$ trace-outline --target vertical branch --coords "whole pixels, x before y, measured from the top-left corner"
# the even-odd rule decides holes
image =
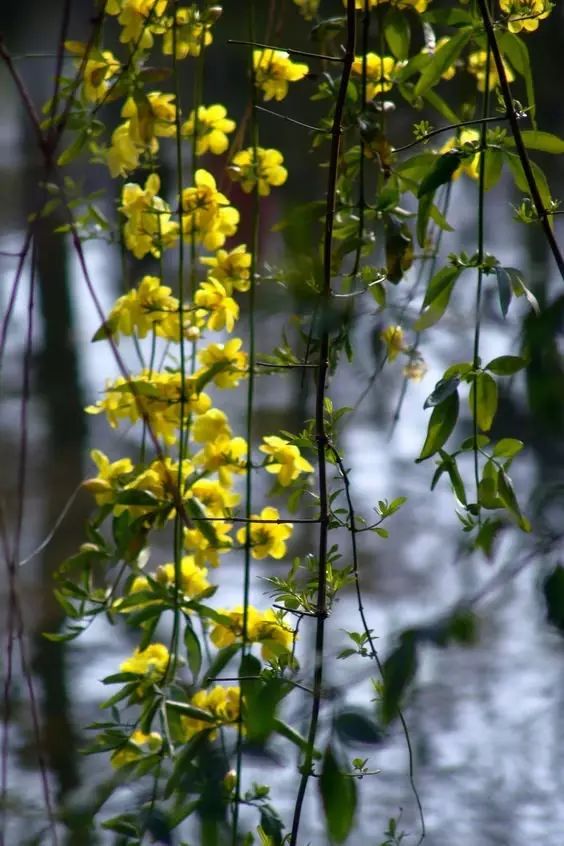
[[[258,158],[258,128],[256,112],[257,100],[256,76],[253,55],[253,45],[256,37],[255,14],[255,1],[249,0],[249,56],[251,92],[250,127],[252,158],[255,169],[255,183],[252,195],[252,234],[248,321],[249,325],[248,378],[246,412],[246,436],[247,444],[245,486],[245,508],[246,530],[244,548],[244,571],[241,670],[248,654],[248,614],[250,595],[251,558],[252,471],[252,459],[251,448],[253,437],[253,416],[255,381],[255,362],[256,356],[255,341],[256,279],[259,245],[259,228],[260,212]],[[238,827],[242,766],[243,716],[241,708],[237,726],[236,759],[236,793],[233,816],[232,845],[236,846],[238,839]]]
[[[318,565],[317,612],[315,639],[315,658],[312,707],[305,757],[295,807],[289,846],[297,846],[297,841],[304,798],[312,769],[314,748],[317,731],[322,691],[325,623],[327,616],[327,586],[326,577],[328,541],[329,509],[326,464],[326,450],[328,442],[324,416],[325,384],[327,376],[330,345],[328,313],[331,300],[331,264],[337,181],[342,130],[342,121],[348,84],[354,59],[356,28],[355,0],[347,0],[347,38],[343,59],[343,66],[332,126],[327,189],[323,254],[323,286],[320,295],[320,316],[321,334],[315,405],[315,430],[318,460],[320,523],[319,532]]]
[[[489,100],[491,49],[488,41],[486,53],[485,87],[482,110],[483,121],[480,128],[480,147],[478,201],[478,229],[477,238],[478,268],[475,307],[475,324],[473,354],[474,388],[472,413],[473,417],[473,448],[474,472],[476,491],[476,500],[478,504],[478,523],[481,524],[481,513],[479,491],[479,460],[478,437],[478,405],[477,372],[480,366],[479,348],[480,344],[482,291],[483,281],[484,238],[485,226],[485,177],[487,130],[487,125],[485,121],[488,115]]]

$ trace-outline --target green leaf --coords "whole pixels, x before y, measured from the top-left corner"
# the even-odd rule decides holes
[[[502,54],[508,59],[510,64],[517,73],[524,78],[525,82],[527,98],[527,104],[533,126],[536,126],[535,115],[535,93],[532,75],[532,67],[528,49],[523,39],[514,33],[506,32],[499,36],[498,41]]]
[[[434,193],[430,192],[422,197],[419,201],[417,210],[416,233],[418,243],[420,247],[425,248],[427,237],[427,230],[431,211],[434,205]]]
[[[211,663],[205,676],[203,686],[206,687],[213,682],[216,677],[220,675],[222,671],[229,662],[237,653],[242,647],[242,643],[234,643],[225,647],[219,651],[212,663]]]
[[[417,462],[423,461],[435,454],[445,443],[453,430],[457,420],[459,411],[459,401],[458,392],[456,391],[451,394],[440,404],[434,408],[429,421],[426,439]]]
[[[446,152],[438,157],[431,171],[426,174],[418,188],[417,197],[420,198],[427,194],[435,191],[438,187],[451,181],[453,175],[459,167],[465,155],[459,151],[454,149]]]
[[[484,187],[485,191],[491,190],[498,182],[501,176],[504,158],[503,153],[498,150],[492,149],[488,149],[485,154],[484,165]]]
[[[465,488],[462,478],[458,469],[457,463],[455,458],[444,451],[440,450],[440,455],[443,460],[444,469],[445,469],[449,477],[454,494],[462,505],[466,505],[467,503]]]
[[[514,268],[506,267],[505,269],[510,279],[512,289],[513,293],[516,297],[525,296],[531,307],[537,316],[540,315],[540,307],[536,298],[526,286],[519,270]]]
[[[187,661],[193,676],[193,680],[195,684],[200,671],[202,663],[202,652],[200,642],[188,621],[186,624],[184,636],[184,641],[187,653]]]
[[[180,714],[200,721],[207,722],[212,724],[216,722],[216,717],[212,714],[205,710],[184,702],[172,700],[166,700],[165,705],[170,709]]]
[[[355,779],[350,777],[343,772],[341,762],[337,759],[336,754],[330,743],[325,750],[321,772],[318,782],[327,825],[329,839],[338,844],[344,843],[353,828],[357,802]]]
[[[524,173],[522,164],[519,155],[505,151],[504,155],[512,173],[514,181],[518,189],[530,196],[530,191],[528,183]],[[535,162],[530,161],[532,172],[540,195],[544,210],[547,211],[551,208],[552,203],[552,199],[546,176],[540,167]],[[549,215],[547,219],[552,223],[552,216]]]
[[[385,724],[390,723],[396,717],[401,706],[401,701],[405,690],[414,677],[417,667],[416,639],[413,631],[407,631],[402,634],[399,645],[384,662],[382,675],[383,679],[383,690],[381,702],[382,717]]]
[[[564,153],[564,140],[548,132],[533,130],[521,130],[521,136],[527,149],[539,151],[559,155]],[[505,139],[505,144],[511,147],[515,147],[515,141],[512,134]]]
[[[390,6],[384,18],[384,35],[393,56],[399,61],[404,61],[408,59],[410,42],[410,29],[408,16],[404,12]]]
[[[441,403],[457,389],[460,382],[460,377],[458,374],[447,379],[442,379],[437,382],[433,391],[426,399],[423,408],[435,407]]]
[[[413,241],[411,233],[406,224],[397,220],[391,216],[386,216],[385,223],[385,246],[387,279],[395,285],[402,279],[405,272],[410,268],[413,261]]]
[[[512,294],[511,278],[506,268],[497,265],[494,269],[496,275],[501,312],[504,318],[506,317],[511,300]]]
[[[298,747],[304,754],[308,752],[309,748],[309,744],[306,738],[304,737],[291,726],[277,718],[273,721],[273,730],[282,737],[283,737]],[[321,754],[319,750],[313,749],[313,757],[316,759],[321,759]]]
[[[505,356],[496,357],[485,366],[485,369],[488,370],[497,375],[505,376],[512,375],[526,367],[527,363],[526,360],[518,356],[505,355]]]
[[[437,49],[422,73],[415,87],[415,96],[423,96],[427,90],[435,85],[440,81],[441,77],[454,63],[470,39],[472,32],[472,28],[468,27],[461,30],[450,38],[444,45]]]
[[[529,521],[521,512],[513,486],[511,479],[501,467],[498,472],[498,493],[505,506],[516,519],[519,526],[524,532],[531,532],[531,526]]]
[[[463,269],[452,266],[447,266],[438,271],[432,278],[429,283],[422,306],[424,310],[421,315],[416,321],[413,328],[418,331],[428,328],[438,322],[446,310],[455,284]]]
[[[469,395],[469,404],[472,415],[476,414],[476,420],[477,424],[481,430],[486,432],[490,429],[497,410],[498,398],[497,384],[494,378],[485,372],[478,372],[471,385]]]
[[[428,104],[440,114],[450,123],[457,125],[460,121],[460,117],[456,114],[445,100],[434,90],[429,89],[425,92],[424,97]]]
[[[543,592],[546,606],[547,618],[548,622],[564,634],[564,567],[559,563],[545,580],[543,584]]]
[[[524,447],[524,443],[520,440],[511,438],[503,438],[493,447],[493,456],[499,458],[512,458],[520,452],[521,452]]]
[[[372,717],[368,714],[361,710],[348,708],[341,711],[337,716],[334,722],[335,729],[342,743],[355,745],[360,744],[376,745],[381,743],[383,738],[383,733]]]
[[[79,156],[86,144],[89,137],[87,130],[82,130],[77,136],[67,149],[65,149],[59,156],[57,160],[57,166],[64,166],[70,163]]]

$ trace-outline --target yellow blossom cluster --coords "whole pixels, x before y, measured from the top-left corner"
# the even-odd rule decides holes
[[[210,740],[217,735],[216,729],[221,726],[232,725],[239,720],[241,705],[241,695],[239,687],[225,687],[217,685],[207,689],[198,691],[189,701],[192,706],[208,713],[210,719],[198,719],[198,717],[182,717],[181,721],[186,741],[198,733],[204,731],[210,731]]]
[[[215,178],[205,169],[198,169],[195,174],[195,186],[184,189],[181,196],[182,210],[182,229],[185,240],[201,243],[205,248],[212,251],[224,246],[226,238],[235,235],[239,221],[239,212],[230,204],[226,196],[217,190]]]
[[[277,474],[278,481],[283,487],[287,487],[302,473],[311,473],[314,469],[310,463],[302,457],[297,446],[291,444],[287,440],[277,436],[267,436],[263,438],[263,443],[259,448],[267,457],[265,468],[268,472]]]
[[[396,8],[403,10],[412,9],[421,14],[425,12],[429,4],[430,0],[355,0],[355,8],[360,11],[364,11],[365,8],[371,9],[383,4],[388,3]],[[347,0],[343,0],[343,5],[346,5]]]
[[[253,51],[253,66],[256,85],[262,89],[265,101],[273,99],[279,101],[285,98],[288,92],[289,83],[302,80],[309,70],[307,65],[303,63],[296,63],[291,60],[288,52],[280,50],[265,49]]]
[[[135,649],[134,653],[127,659],[120,664],[120,671],[145,676],[149,680],[156,680],[164,675],[168,667],[170,656],[168,648],[163,643],[153,643],[143,650]]]
[[[196,135],[196,155],[200,156],[208,152],[218,155],[224,154],[229,145],[228,135],[234,131],[236,126],[235,121],[227,117],[227,110],[222,104],[216,104],[208,107],[199,106],[197,110],[191,112],[187,120],[182,125],[181,130],[182,136],[190,138]]]
[[[540,20],[547,18],[550,13],[553,4],[548,0],[499,0],[500,9],[507,19],[507,26],[510,32],[517,33],[523,30],[530,32],[537,30],[539,25]]]
[[[284,622],[282,613],[269,609],[263,612],[259,611],[251,605],[247,607],[247,642],[252,643],[258,643],[262,645],[261,654],[266,661],[288,652],[291,651],[294,638],[294,630]],[[243,637],[244,621],[244,610],[241,605],[233,609],[219,609],[218,613],[229,618],[230,622],[217,623],[211,631],[210,637],[215,646],[222,648],[230,645]]]
[[[153,173],[146,180],[144,188],[135,183],[127,183],[123,188],[121,205],[118,209],[127,219],[123,230],[125,245],[138,260],[149,253],[158,259],[164,249],[172,247],[178,239],[179,231],[178,224],[172,220],[170,207],[158,194],[160,187],[160,180],[157,174]]]
[[[480,134],[478,130],[470,128],[464,128],[458,133],[458,137],[449,139],[440,149],[440,153],[443,154],[454,148],[461,149],[467,148],[471,151],[475,147],[479,146]],[[452,176],[452,179],[457,180],[463,173],[476,181],[479,177],[479,170],[480,152],[474,154],[462,159],[461,163]]]
[[[366,54],[366,61],[364,62],[363,57],[356,57],[352,65],[352,74],[358,77],[362,77],[365,66],[366,80],[366,96],[369,101],[379,94],[389,91],[392,87],[393,83],[393,75],[397,68],[398,64],[393,57],[386,56],[382,57],[372,52]]]
[[[320,0],[294,0],[295,5],[298,7],[300,12],[304,19],[309,21],[313,19],[317,13],[319,8]]]
[[[487,50],[479,50],[471,53],[468,57],[468,70],[476,79],[477,91],[484,92],[486,88],[486,77],[489,81],[489,89],[491,90],[499,85],[499,78],[495,62],[493,56],[490,56],[489,69],[487,73]],[[515,77],[509,64],[503,60],[503,65],[508,82],[514,81]]]
[[[268,505],[261,511],[260,515],[251,515],[251,523],[237,531],[237,539],[240,544],[246,544],[248,536],[252,557],[256,559],[263,559],[269,556],[278,559],[284,558],[287,549],[286,540],[292,535],[293,524],[283,522],[277,509]]]
[[[166,444],[171,445],[177,442],[178,430],[186,425],[190,415],[203,413],[211,407],[211,399],[206,393],[197,390],[197,375],[183,377],[180,372],[157,372],[146,369],[130,379],[119,377],[107,385],[104,398],[86,408],[87,412],[91,414],[105,413],[111,427],[116,429],[121,420],[129,420],[132,424],[143,418],[149,425],[153,433],[162,437]]]
[[[82,88],[85,98],[88,102],[97,103],[101,102],[107,94],[114,79],[121,69],[120,62],[116,59],[111,51],[105,50],[90,49],[82,70]],[[84,43],[75,41],[65,41],[65,49],[69,52],[80,57],[75,64],[81,67],[87,48]]]
[[[251,148],[239,151],[233,158],[229,171],[232,180],[239,181],[244,192],[249,193],[258,185],[258,192],[261,197],[270,195],[271,186],[276,187],[284,184],[287,178],[287,171],[283,164],[283,156],[278,150],[270,148],[266,149],[259,147]]]

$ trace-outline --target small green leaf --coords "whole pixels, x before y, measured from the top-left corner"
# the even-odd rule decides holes
[[[485,167],[484,182],[484,187],[486,191],[491,190],[498,182],[501,176],[504,158],[502,152],[494,149],[488,149],[485,155],[484,163]]]
[[[187,621],[184,636],[184,641],[187,653],[187,657],[188,665],[192,673],[194,682],[195,682],[200,671],[202,663],[202,652],[200,642],[190,624]]]
[[[204,679],[204,687],[209,686],[222,671],[229,662],[237,653],[242,647],[242,643],[233,643],[220,650],[210,665]]]
[[[306,738],[304,737],[291,726],[277,718],[274,720],[273,727],[274,731],[298,747],[303,753],[307,753],[309,750],[309,744]],[[321,754],[319,750],[313,749],[313,757],[316,759],[321,759]]]
[[[357,801],[355,779],[348,776],[343,770],[343,765],[338,759],[334,750],[329,743],[324,754],[322,768],[318,782],[330,840],[338,844],[344,843],[353,828]]]
[[[476,421],[480,429],[486,432],[490,429],[497,410],[498,398],[497,384],[494,378],[485,372],[478,372],[471,385],[469,395],[469,406],[472,414],[476,416]]]
[[[166,707],[184,716],[208,723],[216,723],[216,718],[214,715],[207,711],[185,702],[170,700],[166,700]]]
[[[531,526],[529,521],[521,512],[513,486],[511,479],[501,467],[498,472],[498,490],[499,496],[502,500],[505,506],[516,519],[519,526],[524,532],[531,532]]]
[[[376,745],[382,742],[383,734],[380,728],[370,715],[358,709],[345,709],[338,714],[334,722],[335,728],[341,742],[345,744],[363,744]]]
[[[430,88],[437,84],[445,72],[450,69],[468,42],[472,34],[472,27],[465,27],[456,34],[449,38],[447,42],[438,49],[437,49],[422,73],[415,87],[415,96],[422,96]]]
[[[194,497],[190,497],[184,501],[184,506],[189,517],[195,518],[195,526],[202,534],[211,546],[215,548],[219,547],[220,545],[213,521],[208,519],[203,507],[201,503]]]
[[[433,391],[426,399],[423,408],[425,409],[439,405],[442,402],[451,394],[456,391],[460,382],[460,376],[456,375],[446,379],[442,379],[437,382]]]
[[[500,306],[503,317],[506,317],[511,300],[512,294],[511,278],[506,268],[499,266],[494,267],[497,281]]]
[[[499,35],[499,44],[503,55],[508,59],[510,64],[515,71],[524,78],[525,82],[529,111],[533,126],[535,126],[535,93],[532,75],[532,66],[528,49],[524,40],[514,33],[506,32]]]
[[[524,444],[521,440],[510,438],[503,438],[493,447],[493,455],[498,458],[512,458],[520,452],[524,448]]]
[[[438,322],[446,310],[455,284],[462,271],[459,267],[447,266],[438,271],[432,278],[429,283],[422,306],[424,310],[421,315],[416,321],[413,328],[418,331],[428,328]]]
[[[548,132],[533,130],[521,130],[521,136],[528,150],[532,150],[561,155],[564,151],[564,140]],[[505,140],[506,146],[515,147],[515,140],[511,134]]]
[[[426,174],[421,183],[417,192],[417,197],[420,198],[427,194],[432,193],[440,186],[451,181],[453,175],[459,167],[462,161],[465,156],[460,151],[454,150],[450,150],[438,157],[431,171]]]
[[[513,293],[516,297],[525,296],[531,307],[537,316],[540,315],[540,307],[536,298],[525,284],[520,272],[516,269],[507,267],[505,269],[509,276]]]
[[[497,375],[504,376],[512,375],[526,367],[527,363],[526,360],[518,356],[505,355],[496,358],[490,361],[484,368]]]
[[[432,456],[445,444],[453,430],[457,420],[459,411],[459,401],[458,392],[456,391],[448,396],[442,403],[434,408],[429,421],[426,439],[419,457],[416,461],[420,462]]]
[[[417,212],[416,229],[416,235],[419,246],[423,248],[425,247],[427,239],[427,230],[431,211],[433,207],[434,192],[430,192],[419,199]]]
[[[393,56],[399,61],[403,61],[407,60],[409,55],[410,35],[411,36],[408,15],[396,8],[390,7],[387,12],[384,18],[384,35]]]
[[[528,183],[524,173],[522,164],[518,155],[510,152],[505,152],[505,157],[513,176],[514,181],[518,189],[530,196],[530,191]],[[532,171],[542,202],[544,211],[550,210],[552,203],[552,199],[546,176],[540,167],[535,162],[530,161]],[[548,215],[547,219],[552,224],[552,216]]]
[[[401,701],[405,690],[414,677],[417,667],[416,639],[413,631],[406,631],[401,635],[400,644],[385,661],[383,667],[383,691],[381,703],[382,718],[385,724],[389,723],[396,717],[401,706]]]

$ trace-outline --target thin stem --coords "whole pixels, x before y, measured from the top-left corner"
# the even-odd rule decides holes
[[[286,52],[290,55],[298,55],[321,60],[342,63],[344,58],[314,53],[286,47],[273,46],[268,44],[258,42],[251,40],[248,41],[236,39],[228,39],[227,44],[233,44],[273,50],[280,50]]]
[[[322,693],[324,639],[327,610],[327,570],[328,528],[330,516],[327,481],[326,457],[327,439],[324,416],[325,392],[330,346],[328,320],[324,319],[328,313],[331,297],[331,264],[336,195],[343,116],[348,85],[355,52],[356,20],[354,0],[347,0],[347,39],[343,59],[343,68],[334,110],[328,175],[323,253],[323,287],[320,295],[321,327],[319,362],[315,403],[315,430],[318,460],[320,524],[318,552],[317,618],[315,636],[315,656],[313,686],[314,691],[307,742],[295,806],[289,846],[297,846],[303,804],[308,783],[311,775]]]

